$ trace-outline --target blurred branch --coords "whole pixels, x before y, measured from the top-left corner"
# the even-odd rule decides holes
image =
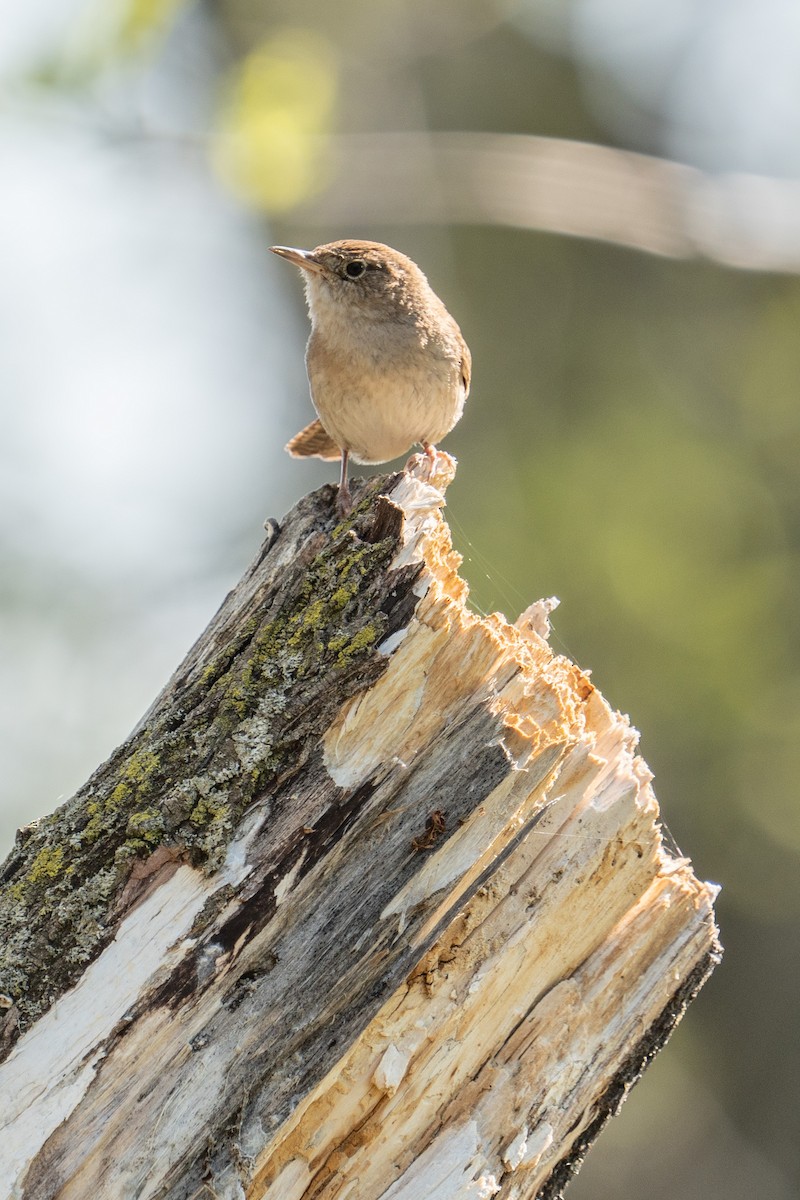
[[[739,174],[713,176],[683,164],[600,145],[525,135],[468,133],[383,133],[339,136],[334,141],[337,178],[325,193],[298,209],[296,215],[318,222],[347,223],[355,229],[360,222],[495,224],[607,241],[658,255],[680,258],[702,256],[734,267],[794,272],[800,270],[800,181]]]
[[[329,166],[312,197],[291,208],[293,219],[348,226],[354,233],[363,224],[485,224],[554,233],[611,243],[674,259],[701,257],[737,268],[800,274],[800,180],[737,173],[712,175],[682,163],[590,143],[518,134],[413,131],[306,136],[297,151]],[[230,140],[228,133],[160,128],[138,117],[127,121],[85,106],[53,107],[27,94],[22,104],[19,94],[3,106],[29,118],[63,121],[118,143],[171,144],[180,150],[212,155],[218,164]],[[282,143],[259,140],[250,147],[262,174],[279,176],[287,168]],[[274,208],[264,205],[267,216],[275,216]]]

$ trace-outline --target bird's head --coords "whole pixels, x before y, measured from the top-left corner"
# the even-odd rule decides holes
[[[410,316],[431,294],[425,276],[412,260],[403,254],[383,244],[369,241],[343,240],[321,245],[310,251],[282,246],[270,247],[273,252],[298,266],[304,274],[311,321],[322,320],[331,308],[344,312],[358,313],[371,320],[401,320]]]

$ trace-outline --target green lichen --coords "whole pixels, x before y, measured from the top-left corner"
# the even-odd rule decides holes
[[[160,842],[164,834],[165,828],[163,815],[154,807],[150,807],[132,813],[127,821],[126,832],[129,838],[140,838],[147,844],[153,846]]]
[[[43,880],[52,880],[61,874],[63,868],[64,850],[61,845],[53,846],[45,845],[36,855],[31,864],[28,874],[28,882],[37,883]]]
[[[229,818],[230,814],[229,804],[204,798],[193,809],[189,818],[193,825],[199,828],[206,826],[213,822],[222,822]]]
[[[106,801],[106,809],[115,808],[146,797],[152,790],[151,785],[157,774],[159,767],[159,756],[151,749],[142,749],[134,752],[122,767],[119,781]]]
[[[355,657],[375,643],[379,636],[379,630],[370,625],[366,625],[351,637],[341,635],[330,640],[327,649],[336,655],[336,665],[342,668],[346,667]]]
[[[133,837],[126,840],[117,850],[115,854],[115,864],[119,867],[123,867],[128,863],[137,858],[144,857],[152,848],[152,843],[148,842],[145,838]]]
[[[61,876],[67,879],[75,870],[71,864],[64,867],[64,847],[60,845],[53,845],[48,842],[39,849],[32,861],[25,876],[8,886],[9,895],[15,904],[24,905],[28,903],[31,896],[37,896],[41,890],[49,892],[49,885]],[[43,913],[47,911],[48,905],[39,904],[39,911]]]
[[[86,810],[89,818],[80,836],[82,841],[89,846],[94,843],[102,833],[104,808],[102,804],[97,801],[91,800],[86,803]]]
[[[228,646],[207,665],[201,674],[200,685],[209,688],[223,675],[227,672],[237,655],[252,637],[258,627],[258,621],[255,616],[244,622],[237,634]]]
[[[125,763],[122,769],[123,778],[130,781],[138,787],[145,787],[157,772],[159,765],[159,756],[151,749],[142,749],[133,753]]]

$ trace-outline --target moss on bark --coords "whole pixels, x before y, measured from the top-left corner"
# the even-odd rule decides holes
[[[379,493],[383,478],[364,487],[364,498],[350,519],[334,527],[330,487],[308,498],[287,516],[278,540],[290,558],[274,573],[265,549],[244,580],[264,580],[232,621],[225,621],[226,605],[212,623],[214,654],[207,660],[208,635],[190,652],[174,686],[167,689],[147,721],[67,803],[18,835],[17,845],[0,872],[0,991],[13,999],[24,1029],[70,986],[113,935],[119,916],[119,898],[135,861],[168,844],[208,873],[217,869],[246,809],[296,768],[347,697],[376,678],[385,664],[375,647],[408,616],[415,569],[386,573],[399,542],[402,517]],[[375,507],[384,506],[381,520],[375,520]]]

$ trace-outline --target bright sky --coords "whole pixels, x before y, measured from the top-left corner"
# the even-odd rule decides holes
[[[711,171],[722,170],[800,177],[800,2],[791,0],[617,0],[520,0],[516,19],[534,35],[576,55],[589,68],[583,76],[587,97],[601,119],[625,144],[652,133],[654,116],[662,129],[662,154]],[[616,79],[616,89],[608,88],[608,75]]]

